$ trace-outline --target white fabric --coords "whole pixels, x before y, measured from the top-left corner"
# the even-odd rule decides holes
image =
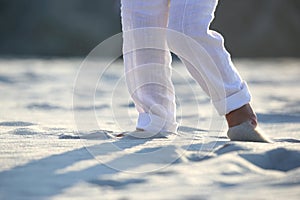
[[[123,48],[123,54],[127,85],[134,102],[139,113],[139,118],[137,124],[137,128],[158,132],[163,131],[176,132],[178,125],[176,122],[176,110],[174,88],[171,79],[171,57],[169,49],[179,52],[179,56],[193,77],[210,97],[215,107],[220,115],[224,115],[250,102],[251,97],[246,84],[241,78],[233,65],[229,53],[225,50],[223,37],[218,33],[209,29],[210,24],[214,17],[214,13],[218,0],[121,0],[121,9],[123,36],[124,41]],[[162,28],[179,32],[193,39],[205,52],[204,54],[193,51],[196,48],[184,48],[185,43],[176,41],[176,37],[173,38],[161,31],[159,35],[151,34],[146,28],[153,27]],[[135,49],[142,43],[153,43],[158,44],[163,48],[141,48]],[[128,35],[125,34],[133,30],[140,30]]]

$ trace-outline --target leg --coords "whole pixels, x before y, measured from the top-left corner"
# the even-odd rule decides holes
[[[192,39],[201,46],[202,51],[199,51],[199,54],[195,55],[195,48],[183,48],[191,52],[182,52],[182,55],[194,55],[202,58],[181,57],[181,59],[193,77],[211,98],[214,105],[220,115],[225,115],[230,128],[249,121],[254,130],[257,124],[256,117],[249,103],[251,99],[251,96],[246,84],[241,78],[234,66],[229,55],[224,46],[224,41],[222,36],[218,33],[209,29],[210,24],[214,17],[214,12],[218,2],[217,0],[172,0],[170,5],[169,28],[182,33]],[[172,49],[182,49],[183,44],[181,42],[176,46],[177,41],[171,41]]]
[[[171,56],[166,44],[166,38],[162,35],[153,35],[146,29],[150,27],[166,28],[168,19],[168,10],[169,12],[168,0],[122,0],[121,13],[124,44],[123,45],[123,54],[127,85],[131,96],[139,113],[137,125],[137,129],[140,129],[152,132],[159,132],[163,131],[172,132],[176,132],[177,127],[175,109],[175,98],[173,85],[171,81]],[[147,44],[150,40],[160,44],[164,48],[160,49],[150,48],[134,49]],[[144,31],[133,31],[135,30],[146,30]]]
[[[183,57],[182,60],[191,74],[204,90],[211,98],[219,114],[224,115],[250,102],[250,95],[246,83],[242,80],[234,66],[229,55],[224,46],[223,36],[209,29],[210,24],[214,17],[214,12],[217,4],[217,0],[171,0],[169,28],[182,33],[193,39],[200,44],[214,63],[214,66],[205,66],[205,59],[210,59],[202,56],[199,62],[199,67],[192,64]]]

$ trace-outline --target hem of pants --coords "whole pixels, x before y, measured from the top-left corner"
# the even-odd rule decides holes
[[[237,109],[250,102],[251,100],[251,95],[250,93],[247,85],[245,81],[244,83],[243,81],[241,90],[236,93],[233,94],[233,95],[226,97],[226,98],[219,101],[213,101],[213,103],[219,115],[225,115],[231,112],[232,111]]]
[[[153,114],[147,113],[139,113],[139,115],[136,128],[142,129],[146,131],[157,133],[162,132],[169,132],[176,133],[178,126],[179,125],[175,122],[169,122],[165,119]]]

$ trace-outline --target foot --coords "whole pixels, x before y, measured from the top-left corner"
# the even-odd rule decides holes
[[[229,129],[227,133],[228,137],[233,141],[242,141],[261,142],[272,142],[264,135],[262,130],[258,128],[258,124],[256,115],[253,110],[249,103],[240,108],[231,112],[226,115],[226,119],[229,127]]]
[[[265,136],[262,130],[258,127],[253,126],[250,121],[247,121],[240,124],[236,126],[232,127],[231,126],[228,130],[227,135],[230,139],[232,141],[239,141],[258,142],[271,143],[272,141]]]

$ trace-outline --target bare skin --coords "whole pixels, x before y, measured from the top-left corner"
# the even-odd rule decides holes
[[[240,108],[233,111],[232,111],[225,116],[229,127],[230,128],[234,126],[236,126],[242,123],[250,120],[250,121],[254,127],[256,127],[258,122],[257,121],[257,117],[250,104],[246,104]]]
[[[236,126],[244,122],[249,121],[250,121],[253,126],[256,127],[258,123],[257,121],[257,117],[250,104],[249,103],[237,109],[232,111],[229,113],[225,115],[229,128]],[[135,130],[140,131],[145,131],[142,129],[138,128]]]

